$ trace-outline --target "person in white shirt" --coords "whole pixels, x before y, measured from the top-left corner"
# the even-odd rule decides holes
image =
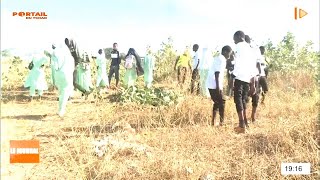
[[[223,84],[224,76],[226,68],[226,63],[227,59],[229,59],[232,52],[232,50],[230,46],[224,46],[222,49],[221,54],[217,57],[213,61],[209,70],[207,81],[207,85],[211,98],[214,103],[213,106],[212,119],[212,123],[213,127],[215,123],[215,118],[218,111],[219,111],[220,119],[220,125],[221,127],[224,123],[224,119],[225,101],[222,90],[223,90]]]
[[[259,81],[259,77],[261,73],[260,65],[261,57],[260,50],[251,45],[251,38],[247,35],[245,35],[245,41],[249,44],[252,49],[254,56],[256,60],[256,72],[254,81],[256,89],[256,91],[255,93],[251,95],[252,101],[252,108],[251,119],[253,123],[255,122],[256,118],[256,113],[259,102],[260,90]],[[249,99],[247,99],[247,102],[249,102]],[[260,52],[257,52],[258,51]]]
[[[251,95],[255,93],[254,77],[256,73],[256,60],[248,43],[245,42],[245,34],[241,31],[237,31],[234,35],[233,39],[236,45],[235,54],[235,61],[234,70],[232,76],[235,78],[234,83],[234,100],[239,120],[239,126],[235,128],[235,131],[239,133],[244,133],[246,125],[248,128],[248,124],[246,114],[246,104],[248,93]]]
[[[198,49],[199,49],[199,45],[198,44],[194,44],[193,47],[192,65],[192,71],[191,88],[191,93],[194,93],[195,89],[198,95],[200,92],[200,82],[199,69],[199,65],[200,61]],[[196,85],[196,90],[195,88]]]
[[[266,71],[266,64],[267,66],[266,58],[264,54],[265,52],[265,47],[263,46],[261,46],[259,47],[261,55],[259,66],[260,65],[258,68],[259,68],[259,72],[260,76],[259,80],[259,84],[262,89],[262,99],[261,103],[264,104],[265,96],[268,90],[267,75],[265,69]]]
[[[227,74],[228,83],[227,90],[227,95],[230,97],[234,96],[233,95],[233,77],[231,76],[234,69],[234,51],[232,51],[232,52],[229,59],[227,59],[227,66],[226,64]]]

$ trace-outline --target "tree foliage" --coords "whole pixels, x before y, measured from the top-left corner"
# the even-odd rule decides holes
[[[313,50],[313,45],[312,41],[308,41],[305,45],[301,45],[296,42],[295,37],[292,33],[288,32],[281,42],[279,44],[275,45],[269,40],[265,47],[266,47],[266,54],[267,60],[270,64],[269,66],[271,70],[275,71],[279,71],[287,73],[297,70],[305,69],[311,73],[316,73],[319,71],[318,67],[320,53]]]
[[[155,79],[157,81],[161,80],[165,80],[169,77],[173,75],[174,71],[174,66],[177,55],[173,45],[173,41],[172,37],[168,37],[167,41],[161,43],[161,48],[154,54],[155,58],[155,64],[156,68]]]

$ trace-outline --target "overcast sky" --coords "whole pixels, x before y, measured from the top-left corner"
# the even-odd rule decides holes
[[[288,31],[293,32],[297,39],[301,43],[311,40],[316,44],[315,48],[319,48],[319,0],[313,0],[89,0],[1,0],[1,49],[10,48],[17,48],[22,50],[37,49],[48,49],[53,42],[63,42],[63,38],[70,35],[76,38],[82,48],[94,52],[99,48],[111,47],[113,42],[118,42],[120,51],[125,53],[130,46],[136,48],[139,54],[143,54],[148,43],[156,50],[162,42],[172,35],[177,50],[181,50],[187,45],[197,43],[201,46],[207,45],[211,48],[221,49],[224,45],[234,46],[233,35],[235,31],[242,30],[253,38],[258,45],[262,44],[269,39],[278,43]],[[27,19],[11,15],[15,11],[43,11],[47,13],[49,19],[43,20]],[[309,12],[307,16],[298,20],[294,20],[294,6]]]

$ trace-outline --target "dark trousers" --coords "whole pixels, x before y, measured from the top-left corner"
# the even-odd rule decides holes
[[[256,91],[255,94],[251,96],[252,98],[252,107],[257,107],[259,102],[260,94],[261,89],[259,81],[260,83],[260,78],[256,81],[255,82]]]
[[[179,66],[178,69],[178,81],[180,85],[181,83],[184,84],[186,77],[187,69],[188,68],[184,67]]]
[[[267,67],[264,69],[266,77],[267,79],[269,72],[269,68]]]
[[[268,87],[267,80],[265,76],[261,76],[259,79],[259,84],[262,89],[263,94],[264,94],[268,91]]]
[[[116,66],[111,66],[109,72],[108,78],[109,80],[109,84],[111,84],[111,79],[113,75],[114,74],[115,74],[116,84],[117,86],[119,82],[119,66],[115,65]]]
[[[249,89],[249,83],[241,81],[237,79],[235,79],[234,86],[234,101],[236,105],[236,108],[237,112],[241,111],[246,109],[246,104],[248,99]]]
[[[233,96],[233,79],[235,79],[231,76],[232,75],[228,73],[227,76],[228,81],[227,92],[228,97],[229,96]]]
[[[198,95],[199,93],[200,95],[200,78],[199,71],[200,70],[196,69],[195,70],[194,69],[192,73],[191,86],[191,93],[194,93],[195,89]],[[196,85],[196,89],[195,88]]]
[[[214,89],[209,89],[209,91],[211,98],[214,103],[213,108],[213,113],[217,112],[218,110],[219,112],[220,118],[220,122],[222,123],[224,122],[224,118],[225,102],[225,98],[224,100],[223,95],[218,92],[218,90]]]

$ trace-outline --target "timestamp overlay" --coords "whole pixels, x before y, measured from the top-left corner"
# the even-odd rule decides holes
[[[284,175],[309,175],[311,172],[311,164],[309,163],[281,163],[281,174]]]

